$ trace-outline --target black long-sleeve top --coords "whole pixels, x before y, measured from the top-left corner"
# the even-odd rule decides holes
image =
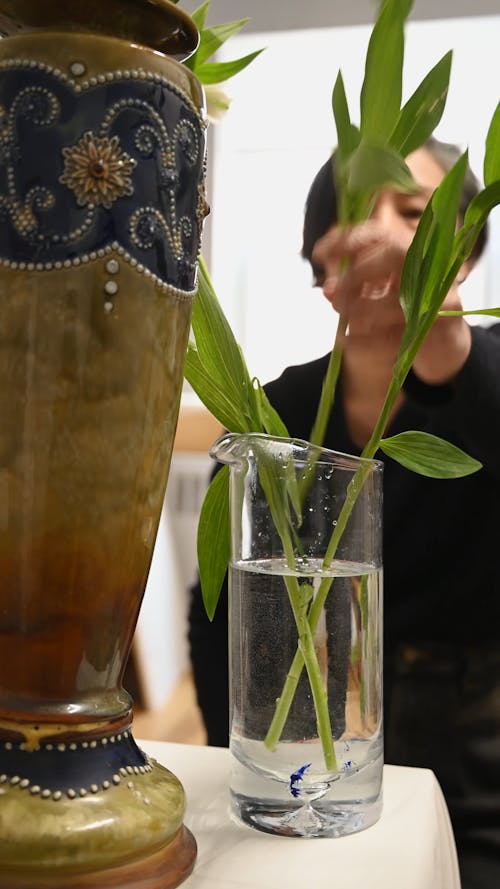
[[[447,386],[428,386],[411,373],[405,384],[406,399],[385,434],[390,435],[415,428],[445,438],[482,462],[482,470],[463,479],[437,480],[414,474],[384,455],[378,455],[384,462],[383,556],[384,572],[384,643],[388,683],[391,676],[391,659],[401,644],[437,643],[460,647],[500,644],[500,324],[487,329],[472,327],[472,351],[457,379]],[[227,602],[223,593],[214,622],[210,624],[204,613],[199,584],[192,589],[189,636],[198,699],[207,728],[209,744],[226,745],[228,740],[227,660]],[[267,395],[283,419],[292,437],[309,439],[329,355],[309,363],[288,368],[279,378],[266,386]],[[345,453],[360,454],[349,435],[342,399],[342,379],[326,433],[325,446]],[[391,697],[386,683],[386,703]]]

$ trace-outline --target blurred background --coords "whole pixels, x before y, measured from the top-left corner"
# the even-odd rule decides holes
[[[317,358],[330,350],[335,332],[335,315],[318,290],[312,290],[310,269],[300,256],[303,208],[310,182],[335,145],[336,137],[331,107],[331,90],[341,68],[353,119],[356,123],[363,65],[376,5],[368,0],[352,0],[348,3],[314,0],[299,4],[283,0],[212,0],[207,25],[251,17],[243,31],[220,49],[219,60],[233,59],[263,47],[265,51],[245,70],[221,86],[232,101],[226,117],[208,128],[208,186],[211,211],[204,232],[203,251],[221,302],[246,357],[250,372],[264,383],[278,376],[286,366]],[[165,504],[146,593],[133,648],[128,687],[150,722],[139,723],[135,734],[142,736],[199,742],[204,737],[195,710],[186,638],[187,590],[196,573],[196,526],[211,464],[207,451],[219,432],[219,425],[205,412],[186,383]],[[471,167],[481,179],[485,137],[500,95],[500,16],[498,0],[415,0],[406,38],[404,93],[406,99],[428,71],[450,49],[454,49],[449,100],[436,136],[469,149]],[[491,218],[489,243],[485,254],[462,291],[466,309],[500,305],[500,215],[496,210]],[[201,3],[181,0],[181,6],[190,13]]]

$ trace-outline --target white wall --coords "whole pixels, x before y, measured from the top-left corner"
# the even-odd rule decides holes
[[[350,0],[346,2],[331,0],[307,0],[307,2],[291,2],[291,0],[265,0],[211,0],[208,20],[211,24],[250,17],[247,30],[262,32],[273,30],[278,31],[372,23],[375,6],[374,0]],[[411,20],[435,19],[449,17],[493,15],[498,13],[498,0],[415,0],[411,14]],[[181,0],[181,7],[190,14],[200,5],[200,0]]]
[[[227,83],[226,90],[234,98],[228,116],[212,130],[213,151],[208,163],[212,170],[210,257],[212,275],[219,296],[245,352],[251,372],[265,382],[279,374],[285,366],[314,358],[330,350],[335,328],[335,316],[318,291],[311,289],[310,270],[299,256],[304,201],[311,180],[337,141],[330,106],[331,91],[338,69],[342,70],[354,119],[362,80],[362,66],[371,27],[361,26],[240,36],[227,44],[221,58],[236,57],[264,45],[267,49],[249,68]],[[472,166],[481,176],[484,141],[488,125],[500,95],[500,16],[410,23],[408,27],[404,90],[407,96],[437,60],[450,48],[455,49],[448,106],[436,136],[469,147]],[[491,249],[462,292],[467,308],[500,303],[496,290],[500,237],[497,213]]]

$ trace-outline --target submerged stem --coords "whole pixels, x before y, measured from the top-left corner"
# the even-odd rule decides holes
[[[337,771],[337,764],[332,735],[327,696],[322,680],[320,668],[314,643],[313,630],[308,619],[306,607],[302,607],[300,588],[296,577],[286,577],[285,581],[299,636],[298,650],[301,654],[302,668],[305,664],[315,708],[318,734],[322,744],[323,753],[326,767],[332,771]],[[287,712],[288,713],[292,700],[290,700]]]
[[[318,734],[321,742],[326,768],[332,771],[337,771],[336,757],[333,743],[327,696],[323,683],[316,650],[314,644],[314,633],[308,620],[307,609],[309,598],[305,599],[296,576],[284,577],[284,580],[298,633],[298,647],[301,654],[301,673],[305,663],[308,676],[315,709]],[[290,532],[290,521],[285,520],[286,508],[274,490],[276,482],[268,467],[262,465],[260,472],[260,480],[273,516],[274,523],[282,542],[287,565],[293,570],[297,568],[292,538]],[[287,708],[287,715],[292,702],[291,698]]]
[[[371,467],[369,462],[377,451],[402,384],[401,376],[395,369],[385,401],[370,439],[363,450],[361,456],[367,462],[361,464],[348,485],[344,502],[326,551],[322,567],[325,571],[329,569],[334,558],[339,544],[357,499],[370,472]],[[277,702],[275,712],[264,742],[269,749],[274,749],[279,741],[289,712],[304,665],[303,653],[299,645],[291,665],[282,692]],[[335,577],[327,576],[322,579],[309,612],[308,618],[311,634],[315,632],[325,602]]]
[[[328,710],[328,701],[327,694],[322,684],[318,665],[319,685],[315,671],[311,674],[307,664],[312,658],[311,650],[308,646],[306,651],[301,643],[299,634],[299,646],[289,671],[270,726],[264,742],[268,748],[275,749],[283,731],[305,662],[315,705],[318,729],[322,744],[326,766],[337,771],[336,759]],[[335,339],[323,385],[315,421],[310,437],[311,443],[321,446],[324,441],[328,422],[334,402],[337,383],[340,371],[342,355],[342,341],[347,329],[347,319],[340,315]],[[307,639],[317,665],[317,658],[314,646],[313,637],[321,610],[321,608],[313,625],[309,618],[305,619],[308,629]],[[300,490],[301,502],[305,498],[307,489],[312,482],[313,473],[309,472]],[[288,593],[294,614],[294,595],[287,582]],[[318,709],[317,700],[320,705]]]
[[[300,645],[299,645],[286,678],[282,693],[278,699],[274,715],[264,741],[265,745],[270,749],[275,749],[281,736],[296,690],[304,665],[304,656]],[[370,465],[368,461],[362,464],[349,483],[345,499],[323,561],[323,570],[328,570],[334,558],[338,546],[358,496],[370,472]],[[331,575],[322,579],[315,597],[311,605],[307,619],[311,635],[313,636],[334,579]]]

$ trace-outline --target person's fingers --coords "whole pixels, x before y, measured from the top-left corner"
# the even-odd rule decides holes
[[[400,245],[390,240],[369,244],[360,251],[346,268],[342,283],[347,290],[354,292],[361,289],[365,284],[373,285],[373,291],[385,286],[385,282],[389,282],[398,289],[402,269],[404,262],[405,254]]]
[[[406,247],[398,242],[377,224],[366,223],[350,230],[344,231],[332,229],[318,242],[313,255],[315,266],[322,269],[321,285],[327,298],[334,303],[342,290],[347,296],[362,290],[365,284],[371,286],[375,298],[380,298],[391,288],[398,289],[400,277],[406,253]]]
[[[387,236],[387,229],[374,220],[369,220],[352,227],[339,228],[338,226],[332,226],[316,243],[313,250],[313,257],[318,256],[324,260],[326,254],[331,253],[340,258],[352,256],[365,247],[375,242],[384,240]]]
[[[370,219],[361,224],[341,229],[337,226],[333,226],[320,238],[316,242],[313,249],[312,256],[313,261],[324,264],[330,260],[338,264],[344,259],[351,259],[370,246],[384,243],[392,234],[376,220]]]
[[[339,279],[339,275],[330,275],[324,279],[322,286],[323,293],[328,300],[332,302],[336,295],[338,290]]]
[[[312,267],[321,271],[321,285],[329,277],[339,276],[343,267],[348,265],[364,250],[374,246],[378,243],[382,244],[388,233],[376,222],[370,220],[352,228],[339,229],[338,226],[331,227],[316,243],[312,253]]]
[[[400,286],[400,271],[394,269],[395,263],[392,258],[390,249],[384,246],[378,251],[376,256],[364,257],[360,260],[356,259],[340,276],[334,275],[327,277],[323,283],[323,293],[337,311],[346,311],[347,307],[357,301],[379,301],[389,299],[397,305]]]

